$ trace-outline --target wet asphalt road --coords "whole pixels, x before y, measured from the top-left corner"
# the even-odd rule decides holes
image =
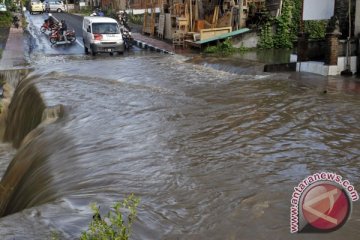
[[[31,62],[34,56],[55,55],[77,55],[84,54],[83,42],[81,28],[82,21],[82,17],[68,14],[64,13],[52,13],[53,17],[59,21],[63,19],[66,21],[69,30],[74,29],[76,33],[77,41],[71,44],[61,45],[56,45],[52,46],[49,40],[49,36],[50,32],[42,33],[40,29],[45,20],[49,17],[48,13],[31,15],[27,11],[25,14],[28,24],[28,31],[31,36],[31,42],[27,43],[30,45],[30,52],[32,57]]]

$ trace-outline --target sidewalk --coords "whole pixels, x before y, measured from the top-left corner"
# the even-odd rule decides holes
[[[143,48],[148,48],[148,49],[156,51],[165,53],[174,54],[174,49],[172,45],[163,41],[153,38],[143,35],[139,33],[132,33],[132,35],[137,46]]]
[[[0,63],[0,70],[4,70],[11,69],[19,67],[22,67],[27,64],[27,63],[24,56],[24,45],[23,30],[21,26],[18,28],[11,27],[10,29],[8,38],[2,56]]]

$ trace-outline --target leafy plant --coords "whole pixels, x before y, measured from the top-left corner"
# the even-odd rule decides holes
[[[328,21],[323,20],[321,21],[305,21],[305,32],[307,32],[309,33],[309,37],[313,39],[319,39],[324,38],[326,33],[326,29],[327,23]]]
[[[301,11],[301,5],[302,0],[284,0],[282,7],[282,15],[274,19],[270,18],[268,20],[261,28],[260,37],[258,47],[263,49],[278,48],[293,48],[293,43],[297,38],[299,32],[304,31],[310,34],[310,38],[317,38],[315,39],[323,38],[325,35],[326,25],[327,21],[304,21],[304,29],[300,29]],[[274,28],[275,29],[275,33],[271,30]]]
[[[284,0],[283,3],[282,13],[280,17],[276,18],[275,22],[276,24],[276,33],[274,37],[274,46],[277,48],[292,48],[293,44],[292,43],[292,36],[291,29],[292,21],[292,17],[293,1],[288,0]]]
[[[115,9],[107,8],[109,9],[105,9],[104,11],[104,15],[115,19],[118,19],[117,13]]]
[[[143,20],[144,16],[142,15],[138,15],[128,14],[129,23],[130,22],[138,25],[142,25],[143,24]]]
[[[77,13],[85,16],[89,16],[93,11],[91,7],[87,6],[85,7],[81,7],[80,10],[77,10],[73,9],[69,11],[72,13]]]
[[[22,24],[21,25],[24,30],[27,28],[28,24],[28,21],[27,23],[26,18],[22,17],[21,18],[21,22]]]
[[[231,42],[230,38],[227,38],[226,40],[221,43],[216,45],[217,46],[212,46],[208,47],[203,51],[206,53],[214,53],[229,54],[235,52],[236,49],[233,46]]]
[[[260,37],[259,44],[258,42],[258,47],[262,49],[270,49],[274,47],[274,39],[273,41],[274,35],[272,30],[272,26],[271,22],[266,22],[261,28]]]
[[[92,220],[87,231],[83,232],[80,238],[82,240],[128,240],[131,234],[132,225],[135,220],[137,213],[137,207],[141,201],[132,194],[121,202],[117,202],[112,206],[112,210],[107,213],[106,217],[102,218],[100,214],[99,207],[95,204],[90,205],[94,214]],[[126,215],[121,212],[122,209],[126,209],[128,213],[126,219]]]
[[[12,17],[11,13],[7,11],[8,12],[0,12],[0,27],[10,27],[12,23]]]

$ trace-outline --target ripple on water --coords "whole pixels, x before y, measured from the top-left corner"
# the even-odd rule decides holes
[[[292,75],[239,75],[184,63],[173,56],[144,55],[125,58],[58,61],[51,62],[51,68],[45,63],[40,65],[32,75],[37,76],[36,85],[48,103],[53,106],[62,103],[67,112],[63,119],[45,128],[42,138],[37,139],[34,143],[39,152],[45,146],[49,154],[45,161],[36,163],[19,192],[18,207],[32,207],[42,215],[41,219],[33,215],[30,219],[42,226],[49,224],[66,236],[75,236],[85,227],[91,217],[85,207],[92,201],[100,202],[103,208],[133,192],[142,198],[137,222],[134,229],[134,239],[269,239],[288,239],[292,237],[288,233],[290,197],[294,186],[302,179],[312,173],[324,170],[336,172],[351,180],[355,185],[360,183],[357,172],[358,166],[360,128],[358,124],[360,103],[358,94],[349,94],[329,84],[330,94],[323,95],[324,79],[320,79],[318,85]],[[16,228],[7,225],[27,214],[27,210],[2,219],[0,225],[3,233],[17,232]],[[345,236],[351,238],[358,235],[356,228],[359,211],[358,205],[354,205],[353,218],[347,224]],[[23,220],[20,224],[23,229],[31,229],[32,225]],[[341,233],[325,236],[331,239],[337,239]],[[29,193],[25,188],[31,186],[33,193]]]

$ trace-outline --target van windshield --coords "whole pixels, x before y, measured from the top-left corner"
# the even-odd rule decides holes
[[[119,34],[120,32],[117,24],[115,23],[93,23],[92,26],[92,30],[94,34]]]

